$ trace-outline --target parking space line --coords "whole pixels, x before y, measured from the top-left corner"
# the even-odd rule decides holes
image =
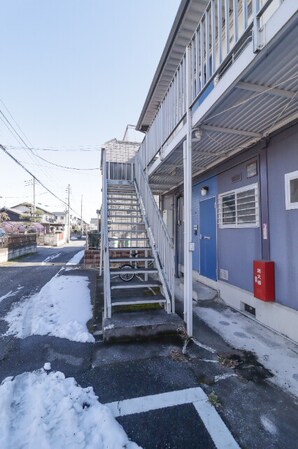
[[[114,417],[124,416],[147,412],[165,408],[188,404],[193,404],[198,414],[202,420],[214,443],[218,449],[241,449],[215,409],[210,403],[206,394],[200,387],[186,389],[153,395],[113,402],[105,404],[109,407]]]

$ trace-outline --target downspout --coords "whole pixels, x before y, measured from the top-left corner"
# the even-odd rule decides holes
[[[260,197],[261,215],[260,219],[261,229],[261,254],[262,260],[270,260],[270,243],[269,220],[269,212],[268,189],[268,162],[267,157],[269,140],[266,140],[264,148],[260,152],[259,160],[260,174]]]
[[[189,337],[193,336],[193,321],[192,298],[192,254],[194,247],[192,240],[192,123],[191,100],[191,48],[189,44],[186,51],[186,99],[187,113],[186,117],[187,123],[187,134],[186,139],[183,143],[183,156],[184,178],[184,319]]]

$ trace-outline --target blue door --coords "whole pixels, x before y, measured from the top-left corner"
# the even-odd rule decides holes
[[[216,272],[216,219],[215,198],[211,198],[200,202],[200,274],[208,278],[215,280],[217,279]]]

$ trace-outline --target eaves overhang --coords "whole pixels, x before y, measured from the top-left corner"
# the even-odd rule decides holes
[[[140,131],[146,132],[152,123],[160,105],[163,100],[170,83],[173,78],[185,51],[186,47],[190,41],[193,35],[201,17],[205,10],[209,0],[182,0],[177,13],[158,66],[154,76],[140,116],[137,124],[136,129]]]

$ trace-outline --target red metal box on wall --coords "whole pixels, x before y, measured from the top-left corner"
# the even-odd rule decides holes
[[[274,301],[275,297],[274,267],[274,262],[270,261],[259,261],[255,260],[253,263],[254,275],[254,296],[259,299],[265,301]]]

